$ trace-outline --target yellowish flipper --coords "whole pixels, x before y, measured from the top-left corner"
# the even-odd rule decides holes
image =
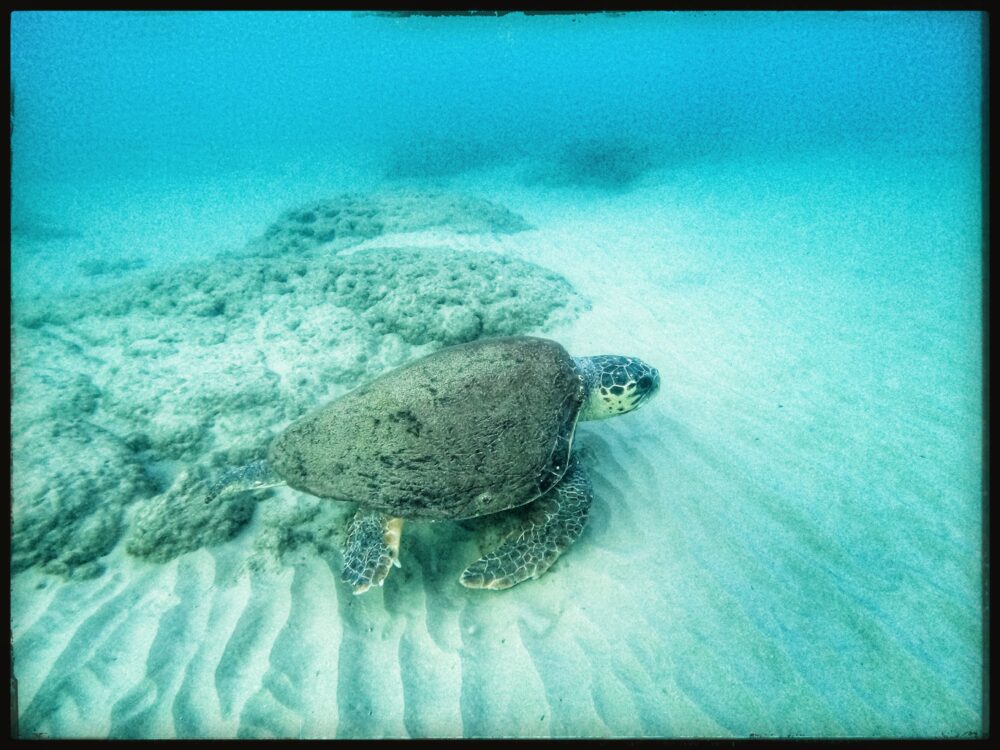
[[[347,541],[344,553],[344,567],[341,579],[352,587],[355,595],[364,593],[374,585],[382,586],[391,568],[401,566],[398,558],[403,519],[394,517],[370,509],[360,508],[349,524]]]

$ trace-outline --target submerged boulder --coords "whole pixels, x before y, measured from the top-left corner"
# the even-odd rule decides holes
[[[38,421],[20,431],[13,440],[11,567],[13,574],[36,565],[46,572],[76,578],[88,578],[103,572],[99,560],[117,545],[125,529],[124,516],[126,507],[138,499],[151,496],[157,488],[129,445],[104,429],[85,421],[68,419],[48,422]]]
[[[456,344],[490,336],[511,335],[542,327],[556,310],[566,307],[580,308],[581,300],[565,278],[532,263],[511,257],[485,253],[457,251],[446,248],[379,248],[357,252],[335,260],[328,267],[336,301],[361,315],[377,333],[396,333],[408,344]]]
[[[205,491],[212,474],[201,465],[181,474],[167,492],[160,495],[139,509],[126,540],[126,549],[130,554],[155,562],[166,562],[184,553],[224,542],[234,537],[252,517],[256,504],[264,496],[260,493],[239,493],[228,497],[223,501],[205,503]]]
[[[512,233],[529,229],[530,225],[519,215],[503,207],[483,199],[442,193],[394,192],[369,195],[345,194],[334,198],[314,201],[287,211],[258,238],[250,244],[250,249],[261,254],[270,255],[304,251],[330,243],[343,248],[385,234],[419,231],[435,227],[446,227],[461,233]]]

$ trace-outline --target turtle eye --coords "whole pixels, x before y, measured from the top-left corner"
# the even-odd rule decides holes
[[[644,375],[639,379],[638,384],[640,388],[644,391],[648,390],[652,384],[652,380],[649,375]]]

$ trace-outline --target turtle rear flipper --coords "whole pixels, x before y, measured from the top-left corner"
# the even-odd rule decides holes
[[[222,495],[253,489],[261,489],[286,483],[270,466],[266,460],[258,460],[246,465],[227,470],[219,479],[210,486],[206,495],[205,502],[208,503]]]
[[[348,528],[348,536],[344,552],[344,567],[341,580],[353,587],[353,594],[362,594],[373,585],[381,586],[393,565],[400,567],[398,559],[400,537],[403,519],[394,517],[371,509],[361,508],[353,517]]]
[[[511,533],[497,549],[470,565],[462,574],[460,582],[468,588],[507,589],[525,580],[539,578],[579,536],[585,526],[593,495],[589,479],[579,463],[573,460],[561,482],[552,490],[534,503],[531,514],[523,526]]]

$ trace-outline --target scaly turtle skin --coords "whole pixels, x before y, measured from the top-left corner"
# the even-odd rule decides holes
[[[360,507],[349,528],[343,578],[360,594],[374,584],[381,585],[392,566],[397,565],[402,519],[450,520],[477,517],[536,502],[523,527],[464,572],[460,581],[468,587],[505,588],[541,575],[582,532],[593,495],[583,467],[570,455],[577,420],[606,418],[635,409],[658,390],[658,371],[638,359],[615,356],[573,358],[556,342],[527,336],[482,340],[446,348],[390,372],[292,423],[271,442],[267,459],[226,473],[209,491],[209,501],[226,492],[283,483],[319,497],[359,503]]]

